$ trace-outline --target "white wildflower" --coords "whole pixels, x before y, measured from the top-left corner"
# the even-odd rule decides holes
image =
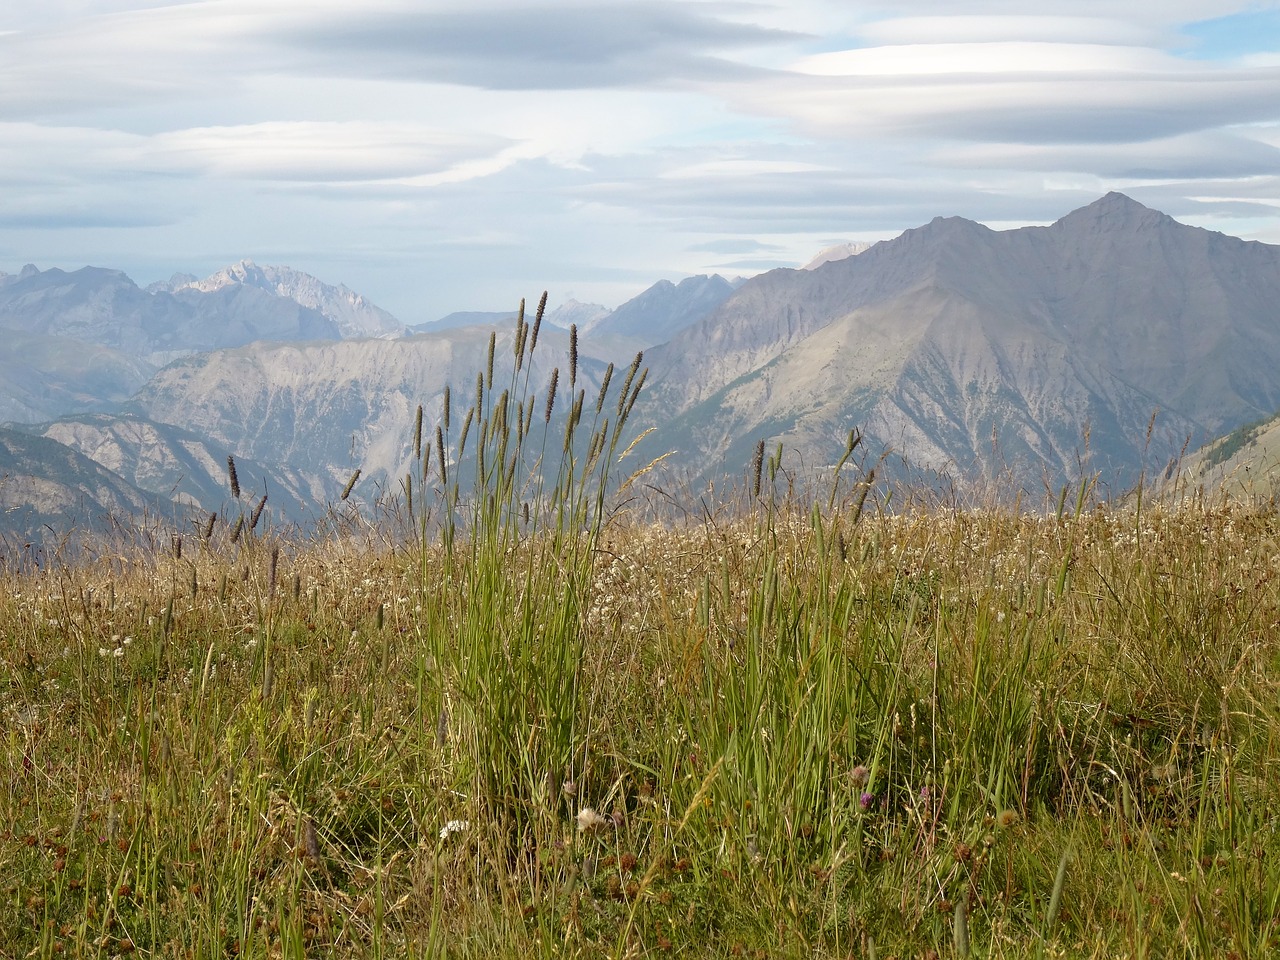
[[[451,834],[468,831],[470,825],[468,820],[449,820],[441,829],[439,835],[442,840],[447,839]]]

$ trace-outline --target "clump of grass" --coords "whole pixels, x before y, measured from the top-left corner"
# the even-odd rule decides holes
[[[643,359],[621,375],[534,352],[543,306],[482,373],[469,408],[412,424],[414,537],[392,550],[383,538],[304,541],[239,517],[149,550],[101,550],[79,566],[6,573],[0,604],[0,708],[5,736],[0,774],[0,926],[14,955],[297,956],[1043,956],[1263,956],[1275,952],[1280,905],[1277,681],[1280,520],[1239,506],[1124,509],[1077,500],[1045,515],[932,506],[886,512],[861,471],[809,503],[772,494],[784,457],[759,450],[736,510],[721,504],[682,524],[646,524],[625,512],[628,450]],[[549,404],[550,365],[577,386]]]

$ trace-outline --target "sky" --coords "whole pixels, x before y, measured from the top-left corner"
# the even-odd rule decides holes
[[[553,305],[571,298],[615,307],[655,281],[705,273],[743,276],[802,263],[837,241],[886,239],[938,216],[964,216],[1000,229],[1052,221],[1114,189],[1190,224],[1280,244],[1280,3],[1221,0],[892,0],[192,0],[5,0],[0,5],[0,271],[91,265],[120,268],[142,285],[181,272],[203,276],[241,259],[294,267],[357,290],[407,323],[429,321],[456,310],[505,310],[548,289]]]

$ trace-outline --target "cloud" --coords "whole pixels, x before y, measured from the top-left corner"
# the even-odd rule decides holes
[[[1236,178],[1268,174],[1280,168],[1280,136],[1268,136],[1267,127],[1242,127],[1231,130],[1207,130],[1148,141],[1101,144],[954,143],[933,148],[928,159],[934,167],[979,170],[999,168],[1049,173],[1068,171],[1086,172],[1110,180],[1173,180],[1189,182],[1201,179]]]
[[[254,179],[318,181],[376,180],[407,177],[438,176],[492,157],[510,143],[495,137],[479,137],[394,123],[282,121],[238,126],[193,128],[158,134],[147,143],[144,162],[161,170],[187,170],[225,177]]]
[[[411,123],[281,121],[233,126],[197,127],[145,135],[81,127],[51,127],[28,123],[0,124],[0,176],[13,183],[17,178],[54,185],[67,182],[67,178],[110,175],[136,178],[198,176],[248,180],[326,182],[439,178],[464,179],[473,168],[502,155],[512,142],[498,137],[434,129]]]
[[[464,9],[441,4],[378,9],[354,8],[335,11],[296,24],[279,38],[283,45],[304,55],[303,63],[320,72],[466,85],[486,89],[521,90],[591,89],[641,85],[666,85],[677,81],[744,78],[761,72],[747,62],[728,56],[746,49],[795,41],[797,34],[715,16],[718,5],[658,0],[595,0],[580,2],[530,2],[517,3],[475,3]]]
[[[704,252],[727,255],[742,255],[754,253],[763,253],[778,252],[781,248],[775,244],[768,244],[752,239],[721,239],[689,245],[686,249],[692,252]]]
[[[842,51],[798,63],[795,71],[767,82],[722,88],[723,95],[742,109],[788,120],[809,137],[827,138],[868,136],[922,137],[1040,143],[1100,143],[1151,139],[1231,124],[1270,120],[1280,115],[1280,69],[1231,70],[1195,65],[1158,54],[1092,45],[1082,49],[1062,45],[986,44],[941,47],[919,46]]]
[[[961,14],[945,16],[907,16],[869,22],[858,30],[859,38],[872,45],[954,44],[1008,42],[1050,42],[1056,44],[1101,44],[1131,46],[1144,46],[1169,38],[1166,30],[1112,17],[1098,17],[1047,15],[985,15]]]

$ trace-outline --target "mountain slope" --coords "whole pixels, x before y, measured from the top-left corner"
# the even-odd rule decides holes
[[[240,456],[287,471],[282,479],[300,500],[320,508],[335,499],[355,468],[360,468],[365,490],[380,485],[393,489],[411,466],[413,425],[417,406],[422,403],[428,428],[440,418],[445,386],[455,390],[455,416],[460,418],[477,373],[487,366],[490,330],[470,327],[391,340],[369,339],[322,343],[260,344],[190,357],[169,365],[150,380],[129,404],[133,411],[149,420],[176,425]],[[562,331],[543,327],[529,376],[535,391],[544,391],[552,365],[568,370],[567,339]],[[499,384],[510,381],[514,330],[498,332],[494,378]],[[582,364],[579,380],[594,383],[600,372]]]
[[[231,450],[184,429],[129,414],[85,414],[66,417],[28,429],[83,454],[140,489],[163,500],[170,500],[207,512],[232,513],[233,509],[227,476],[227,457]],[[274,463],[267,467],[248,457],[237,457],[237,475],[246,502],[268,493],[269,519],[302,522],[316,519],[322,509],[305,494],[306,485],[287,464]]]
[[[126,399],[142,386],[154,370],[152,365],[109,347],[42,334],[5,330],[6,351],[0,355],[0,421],[34,422],[49,419],[69,410],[95,410]]]
[[[976,483],[1006,476],[1024,488],[1100,469],[1109,483],[1132,483],[1146,459],[1163,464],[1191,438],[1205,439],[1280,406],[1280,325],[1274,304],[1280,301],[1280,249],[1182,225],[1119,194],[1111,194],[1049,226],[999,232],[959,218],[941,218],[860,254],[806,271],[778,270],[747,281],[711,314],[651,353],[653,390],[641,413],[660,427],[648,449],[692,443],[681,455],[708,463],[725,450],[725,468],[760,439],[786,442],[811,466],[838,458],[850,427],[860,427],[873,447],[895,450],[914,462]]]
[[[0,557],[9,562],[30,558],[30,545],[54,548],[85,533],[135,525],[148,515],[173,517],[172,505],[143,493],[87,457],[52,440],[0,427]]]

